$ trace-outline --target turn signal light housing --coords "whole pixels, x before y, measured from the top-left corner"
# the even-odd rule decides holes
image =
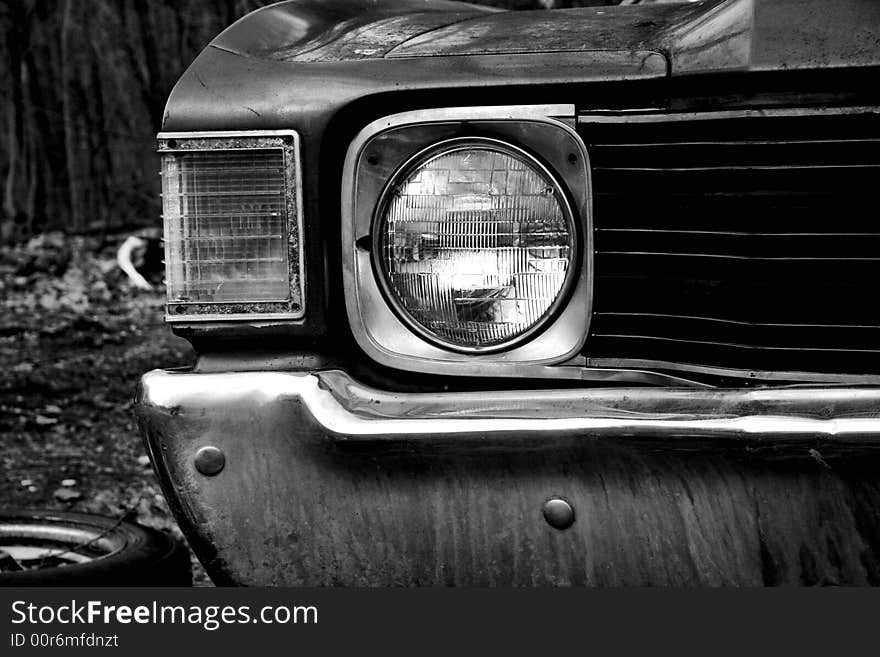
[[[296,318],[304,314],[298,145],[295,131],[264,133],[160,133],[160,145],[168,320],[185,321],[272,317]]]

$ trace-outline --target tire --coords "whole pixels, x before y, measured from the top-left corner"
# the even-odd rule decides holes
[[[42,512],[0,508],[0,550],[15,557],[12,561],[8,556],[0,562],[6,565],[0,569],[0,586],[192,586],[191,564],[187,548],[172,536],[134,523],[97,515],[48,511]]]

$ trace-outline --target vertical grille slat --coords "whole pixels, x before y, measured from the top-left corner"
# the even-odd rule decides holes
[[[594,313],[583,354],[594,364],[651,362],[755,372],[776,371],[880,375],[880,312],[874,302],[880,271],[880,220],[875,191],[880,178],[880,115],[868,112],[844,116],[744,117],[641,123],[592,123],[584,116],[580,129],[590,152],[593,179],[595,248]]]

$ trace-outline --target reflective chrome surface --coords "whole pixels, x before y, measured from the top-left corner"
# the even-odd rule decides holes
[[[220,473],[225,466],[225,455],[221,450],[214,446],[208,445],[199,449],[194,458],[194,464],[196,469],[202,474],[206,476],[214,476]]]
[[[400,394],[363,386],[341,371],[199,374],[156,371],[144,376],[135,404],[140,430],[170,505],[189,542],[216,583],[262,585],[638,585],[761,584],[769,573],[761,552],[769,545],[796,569],[779,568],[780,581],[796,583],[798,558],[807,549],[832,572],[846,558],[845,582],[862,583],[864,550],[846,551],[865,539],[859,517],[874,517],[878,504],[875,469],[880,449],[880,389],[822,388],[743,390],[644,388]],[[195,468],[193,456],[208,444],[224,451],[225,467],[216,476],[204,477]],[[548,524],[541,510],[550,499],[565,500],[578,516],[563,532]],[[555,504],[550,517],[562,527],[572,519]],[[854,494],[864,495],[865,516],[854,515]],[[867,469],[862,479],[844,469],[854,463]],[[829,546],[828,522],[838,538]]]
[[[136,402],[138,406],[169,410],[239,402],[244,397],[257,407],[283,400],[296,403],[302,424],[320,427],[325,437],[335,441],[367,440],[372,441],[466,436],[477,442],[497,435],[514,441],[525,436],[551,441],[575,435],[582,439],[639,437],[660,444],[689,436],[716,439],[756,439],[763,443],[800,437],[809,445],[852,439],[880,445],[880,388],[771,388],[755,390],[725,389],[628,388],[571,390],[490,391],[451,393],[389,393],[360,384],[338,369],[311,373],[253,372],[222,374],[196,374],[156,370],[144,375]]]
[[[578,115],[578,123],[660,123],[672,121],[697,121],[733,118],[769,117],[792,118],[817,115],[830,116],[863,114],[880,112],[880,108],[872,106],[832,107],[771,107],[760,109],[739,109],[692,112],[678,112],[657,108],[652,108],[629,110],[592,110]]]
[[[564,530],[570,527],[575,522],[575,513],[573,508],[567,501],[560,498],[552,498],[545,503],[542,509],[542,513],[548,524],[557,529]]]
[[[559,366],[574,357],[583,343],[589,323],[591,298],[590,273],[592,267],[588,159],[585,147],[573,128],[575,116],[574,106],[537,106],[450,108],[407,112],[377,120],[361,131],[348,150],[343,177],[342,206],[343,228],[343,266],[347,311],[352,330],[360,347],[373,359],[384,365],[412,371],[478,376],[582,378],[581,370]],[[372,243],[374,214],[383,189],[398,168],[426,147],[449,138],[462,136],[462,128],[479,132],[474,136],[495,138],[539,154],[565,187],[579,225],[583,254],[575,274],[569,300],[540,333],[524,343],[499,353],[462,354],[440,347],[411,331],[382,294],[373,264],[373,253],[362,245]]]

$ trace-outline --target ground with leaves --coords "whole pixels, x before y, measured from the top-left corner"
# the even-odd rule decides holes
[[[188,343],[173,336],[162,321],[163,291],[143,292],[133,290],[115,265],[115,250],[121,238],[69,237],[51,234],[39,236],[24,245],[0,248],[0,438],[2,466],[0,482],[0,505],[94,512],[118,518],[128,512],[136,521],[180,536],[139,439],[132,411],[133,390],[141,373],[153,368],[188,364],[194,358]],[[201,567],[194,561],[197,584],[208,582]]]

